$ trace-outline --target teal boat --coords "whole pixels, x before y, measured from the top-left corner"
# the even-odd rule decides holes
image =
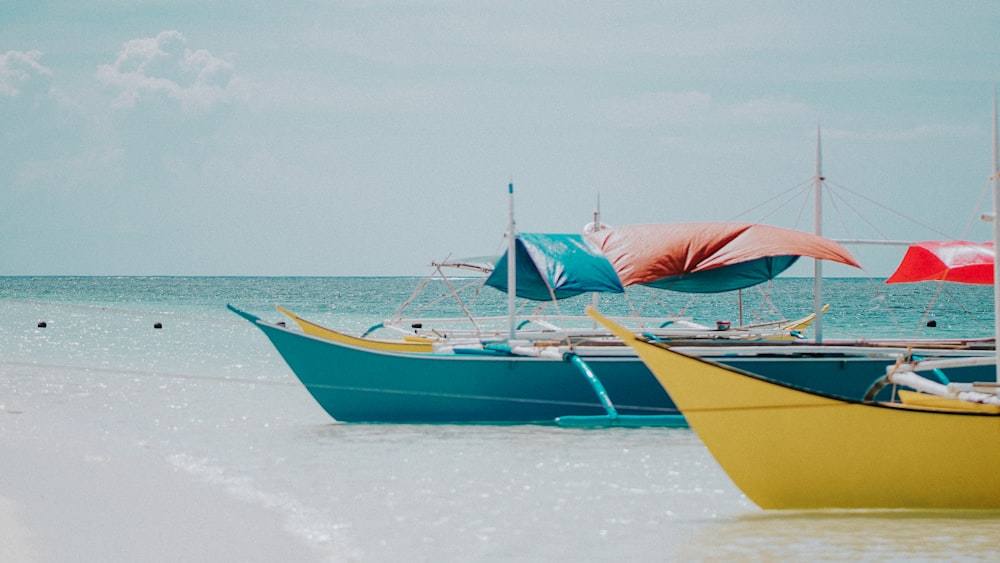
[[[674,403],[638,357],[627,348],[611,345],[542,348],[533,356],[515,346],[491,346],[465,350],[455,347],[444,353],[385,350],[362,342],[348,343],[315,336],[268,321],[230,306],[232,310],[255,325],[264,333],[314,399],[331,417],[340,422],[411,423],[552,424],[594,426],[682,426],[687,425]],[[675,348],[775,380],[845,398],[861,398],[907,348],[901,344],[844,342],[816,345],[802,341],[778,341],[771,343],[676,343]],[[969,367],[946,374],[951,381],[977,381],[989,376],[989,368]],[[910,349],[908,353],[935,356],[970,353],[969,344],[962,350],[934,349]],[[992,354],[990,346],[983,346],[983,355]]]
[[[663,388],[631,349],[616,341],[592,337],[577,341],[562,337],[557,341],[518,331],[514,312],[509,319],[510,332],[503,338],[446,341],[437,346],[424,340],[412,344],[350,336],[328,328],[311,332],[292,329],[230,306],[233,311],[261,329],[319,405],[334,419],[344,422],[393,423],[557,424],[587,426],[683,426],[687,423]],[[602,229],[588,235],[523,234],[511,238],[510,246],[484,283],[508,293],[512,310],[515,296],[534,300],[557,299],[589,292],[622,292],[625,286],[641,284],[683,291],[726,291],[750,286],[774,277],[802,255],[852,264],[854,259],[837,244],[814,235],[758,225],[713,223]],[[946,342],[810,342],[802,339],[756,340],[653,335],[689,353],[779,381],[845,398],[859,399],[903,355],[943,356],[952,353],[967,354],[981,343],[983,355],[992,353],[992,343]],[[956,382],[982,379],[979,368],[971,367],[940,375]]]

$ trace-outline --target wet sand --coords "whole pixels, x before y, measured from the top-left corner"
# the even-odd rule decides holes
[[[59,436],[46,431],[45,414],[0,412],[0,539],[0,560],[18,562],[79,561],[324,561],[328,557],[285,529],[281,514],[264,506],[245,502],[172,466],[154,447],[124,449],[105,443],[101,438],[83,439],[78,435]]]

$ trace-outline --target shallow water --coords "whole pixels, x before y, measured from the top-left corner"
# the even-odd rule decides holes
[[[679,560],[925,559],[996,560],[1000,555],[1000,516],[990,513],[890,511],[773,512],[759,510],[735,488],[691,431],[685,429],[585,430],[527,426],[346,425],[332,422],[297,382],[260,332],[223,308],[226,301],[276,320],[271,304],[279,302],[308,317],[358,331],[391,313],[415,281],[386,278],[0,278],[0,434],[8,451],[49,452],[55,447],[94,471],[124,475],[140,468],[173,474],[266,512],[305,549],[291,559],[340,561]],[[854,299],[826,324],[833,334],[895,330],[899,316],[919,323],[924,313],[914,305],[928,294],[903,295],[913,302],[890,315],[872,312],[873,298],[852,296],[862,281],[827,282],[827,288],[842,302]],[[988,294],[972,290],[959,305],[939,305],[933,313],[943,331],[958,331],[960,312],[992,306]],[[98,512],[88,534],[114,536],[127,516]],[[771,298],[792,307],[809,286],[792,279]],[[37,492],[8,490],[0,477],[0,493],[24,505],[30,521]],[[41,560],[60,560],[82,553],[71,544],[43,548]],[[686,309],[713,319],[732,302],[720,302],[719,308]],[[123,482],[120,493],[133,499],[147,493]],[[2,459],[2,474],[16,473],[16,460]],[[100,546],[76,547],[101,556]],[[981,310],[968,332],[985,319]]]

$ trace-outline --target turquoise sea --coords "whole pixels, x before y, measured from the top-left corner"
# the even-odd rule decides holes
[[[37,561],[146,561],[183,559],[188,561],[275,560],[264,535],[247,532],[239,557],[213,529],[240,525],[240,515],[207,514],[191,491],[224,497],[268,518],[264,522],[301,548],[281,559],[310,561],[899,560],[997,560],[1000,556],[1000,514],[896,511],[771,512],[758,509],[735,488],[691,431],[684,429],[585,430],[526,426],[347,425],[330,420],[295,379],[261,332],[225,309],[227,302],[269,319],[280,320],[275,303],[320,323],[356,333],[395,313],[421,278],[163,277],[0,277],[0,495],[15,502],[27,527],[41,529],[35,549]],[[833,279],[824,281],[824,297],[832,307],[824,322],[824,337],[984,337],[992,334],[992,288],[933,284],[885,286],[879,279]],[[638,307],[653,314],[682,314],[709,325],[718,320],[738,321],[740,300],[736,295],[690,297],[649,292],[634,296],[631,305],[608,300],[600,306],[612,313]],[[792,278],[743,292],[743,323],[801,317],[812,311],[812,280]],[[158,542],[145,519],[167,509],[187,518],[177,524],[194,547]],[[475,314],[503,314],[506,297],[489,288],[466,301]],[[421,315],[455,314],[450,302],[424,306]],[[578,314],[590,299],[578,298],[562,305],[562,313]],[[91,491],[102,475],[112,476],[100,491]],[[431,291],[444,293],[442,282],[432,282]]]

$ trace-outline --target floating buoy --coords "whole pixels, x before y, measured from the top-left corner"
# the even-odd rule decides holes
[[[928,327],[932,327],[932,328],[937,326],[936,320],[932,319],[928,321],[926,325]]]
[[[280,321],[276,323],[278,326],[285,327],[286,325],[285,321]]]
[[[37,327],[40,328],[46,328],[47,326],[47,325],[46,321],[40,321],[37,323]]]
[[[162,329],[162,323],[158,322],[156,322],[153,324],[153,328],[156,329]]]

